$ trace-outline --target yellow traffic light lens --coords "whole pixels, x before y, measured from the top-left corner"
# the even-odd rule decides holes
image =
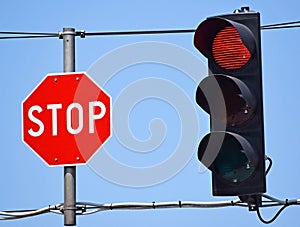
[[[206,112],[210,114],[212,118],[217,119],[229,126],[239,126],[244,124],[251,120],[254,115],[256,108],[256,101],[255,97],[243,81],[233,77],[225,75],[212,75],[202,80],[198,86],[196,93],[196,101]]]
[[[238,32],[234,26],[228,26],[223,29],[219,31],[213,40],[212,49],[212,54],[217,64],[223,68],[227,70],[238,69],[244,66],[248,62],[251,57],[251,53],[244,44]]]

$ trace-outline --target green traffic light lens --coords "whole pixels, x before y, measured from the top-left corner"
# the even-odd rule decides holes
[[[248,179],[253,174],[255,170],[255,166],[247,156],[243,150],[242,145],[233,137],[225,137],[224,142],[218,154],[214,163],[214,167],[218,175],[227,180],[233,183],[237,183],[242,182]]]

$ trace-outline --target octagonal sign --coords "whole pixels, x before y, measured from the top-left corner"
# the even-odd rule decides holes
[[[50,166],[85,164],[109,138],[111,135],[111,97],[101,88],[85,73],[62,73],[60,74],[48,74],[42,81],[28,96],[22,103],[22,114],[23,126],[22,124],[23,141],[43,160]]]

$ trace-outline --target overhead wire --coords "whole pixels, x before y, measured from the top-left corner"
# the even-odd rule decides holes
[[[0,31],[0,35],[10,35],[8,36],[0,36],[0,39],[21,39],[42,38],[46,38],[59,37],[59,33],[41,32],[22,32]]]
[[[179,34],[192,33],[197,30],[192,28],[190,29],[174,29],[152,30],[144,30],[122,31],[108,31],[104,32],[102,31],[90,32],[80,31],[76,32],[75,36],[79,36],[83,38],[86,36],[120,36],[143,35],[148,35],[171,34]],[[0,39],[21,39],[44,38],[52,38],[61,36],[62,32],[52,33],[54,32],[29,32],[7,31],[0,31],[0,35]],[[279,29],[290,28],[296,28],[300,27],[300,21],[293,21],[287,22],[270,24],[260,26],[261,30]],[[9,35],[7,36],[1,36],[2,35]]]
[[[76,211],[76,215],[88,215],[93,214],[104,211],[115,210],[139,210],[160,209],[183,208],[214,208],[234,206],[241,207],[248,207],[247,203],[243,202],[239,199],[234,200],[210,202],[186,201],[164,202],[151,202],[147,203],[139,202],[108,203],[102,204],[87,202],[77,202],[75,207]],[[260,195],[267,200],[263,200],[261,206],[256,209],[259,220],[266,224],[269,224],[275,221],[285,208],[292,205],[300,205],[300,199],[288,200],[289,199],[283,200],[277,199],[265,194]],[[0,212],[0,220],[8,220],[24,218],[48,213],[53,213],[62,215],[64,212],[64,204],[63,203],[54,205],[34,210],[25,210],[3,211]],[[276,206],[282,206],[276,213],[273,218],[269,220],[265,220],[260,213],[260,208],[273,207]]]
[[[271,219],[267,220],[264,219],[261,214],[259,206],[256,210],[259,220],[265,224],[269,224],[273,223],[286,208],[292,205],[300,205],[300,200],[298,199],[288,200],[287,198],[285,201],[281,200],[278,199],[265,194],[264,194],[261,196],[269,200],[267,201],[263,201],[263,203],[266,203],[271,202],[271,204],[264,204],[260,207],[265,207],[281,206],[281,207],[275,214]]]
[[[300,27],[300,21],[292,21],[290,22],[286,22],[273,24],[265,25],[261,26],[261,29],[265,30],[270,29],[278,29],[291,28],[295,28]]]
[[[266,156],[265,159],[266,160],[268,160],[269,164],[266,171],[266,176],[268,174],[271,169],[273,163],[271,158]]]
[[[175,34],[186,33],[190,33],[195,32],[195,29],[174,29],[176,30],[170,29],[172,30],[145,30],[127,31],[121,31],[103,32],[86,32],[85,35],[88,36],[112,36],[129,35],[146,35],[165,34]]]
[[[226,201],[210,202],[206,202],[186,201],[164,202],[160,202],[140,203],[136,202],[134,203],[130,202],[120,203],[97,204],[99,205],[95,204],[94,206],[86,207],[87,209],[91,208],[98,209],[93,212],[93,213],[107,210],[136,210],[157,209],[182,208],[216,208],[221,207],[234,206],[241,202],[240,199]],[[87,204],[85,205],[89,205],[91,204]],[[82,214],[86,214],[85,212]]]
[[[61,204],[56,204],[58,205],[49,206],[42,208],[34,210],[25,210],[7,211],[0,211],[0,220],[7,220],[24,218],[38,215],[45,214],[51,212],[56,213],[60,213],[55,211],[57,211],[60,210]]]
[[[0,35],[0,37],[1,40],[10,39],[27,39],[42,38],[49,38],[58,37],[58,35],[54,36],[55,35],[41,35],[35,36],[37,35],[32,35],[30,36],[5,36],[1,37]]]
[[[153,202],[147,203],[135,202],[113,203],[101,204],[86,202],[76,202],[76,215],[86,215],[96,213],[101,211],[116,210],[135,210],[158,209],[181,208],[214,208],[230,206],[234,206],[241,202],[238,199],[230,201],[208,202],[183,201],[171,202]],[[34,210],[20,210],[4,211],[0,211],[0,220],[18,219],[52,212],[58,214],[63,214],[64,208],[64,204],[58,204]]]
[[[283,205],[277,212],[274,216],[274,217],[269,220],[265,220],[261,215],[259,207],[257,210],[257,215],[260,221],[264,223],[265,224],[270,224],[275,221],[285,208],[289,206],[287,205]]]
[[[18,32],[4,31],[0,31],[0,34],[4,34],[17,35],[57,35],[57,33],[43,32]]]

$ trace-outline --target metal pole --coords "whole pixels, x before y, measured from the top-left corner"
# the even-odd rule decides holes
[[[69,166],[64,168],[64,226],[76,226],[76,166]],[[64,72],[75,72],[75,28],[64,28],[62,36],[63,36],[64,62]]]

